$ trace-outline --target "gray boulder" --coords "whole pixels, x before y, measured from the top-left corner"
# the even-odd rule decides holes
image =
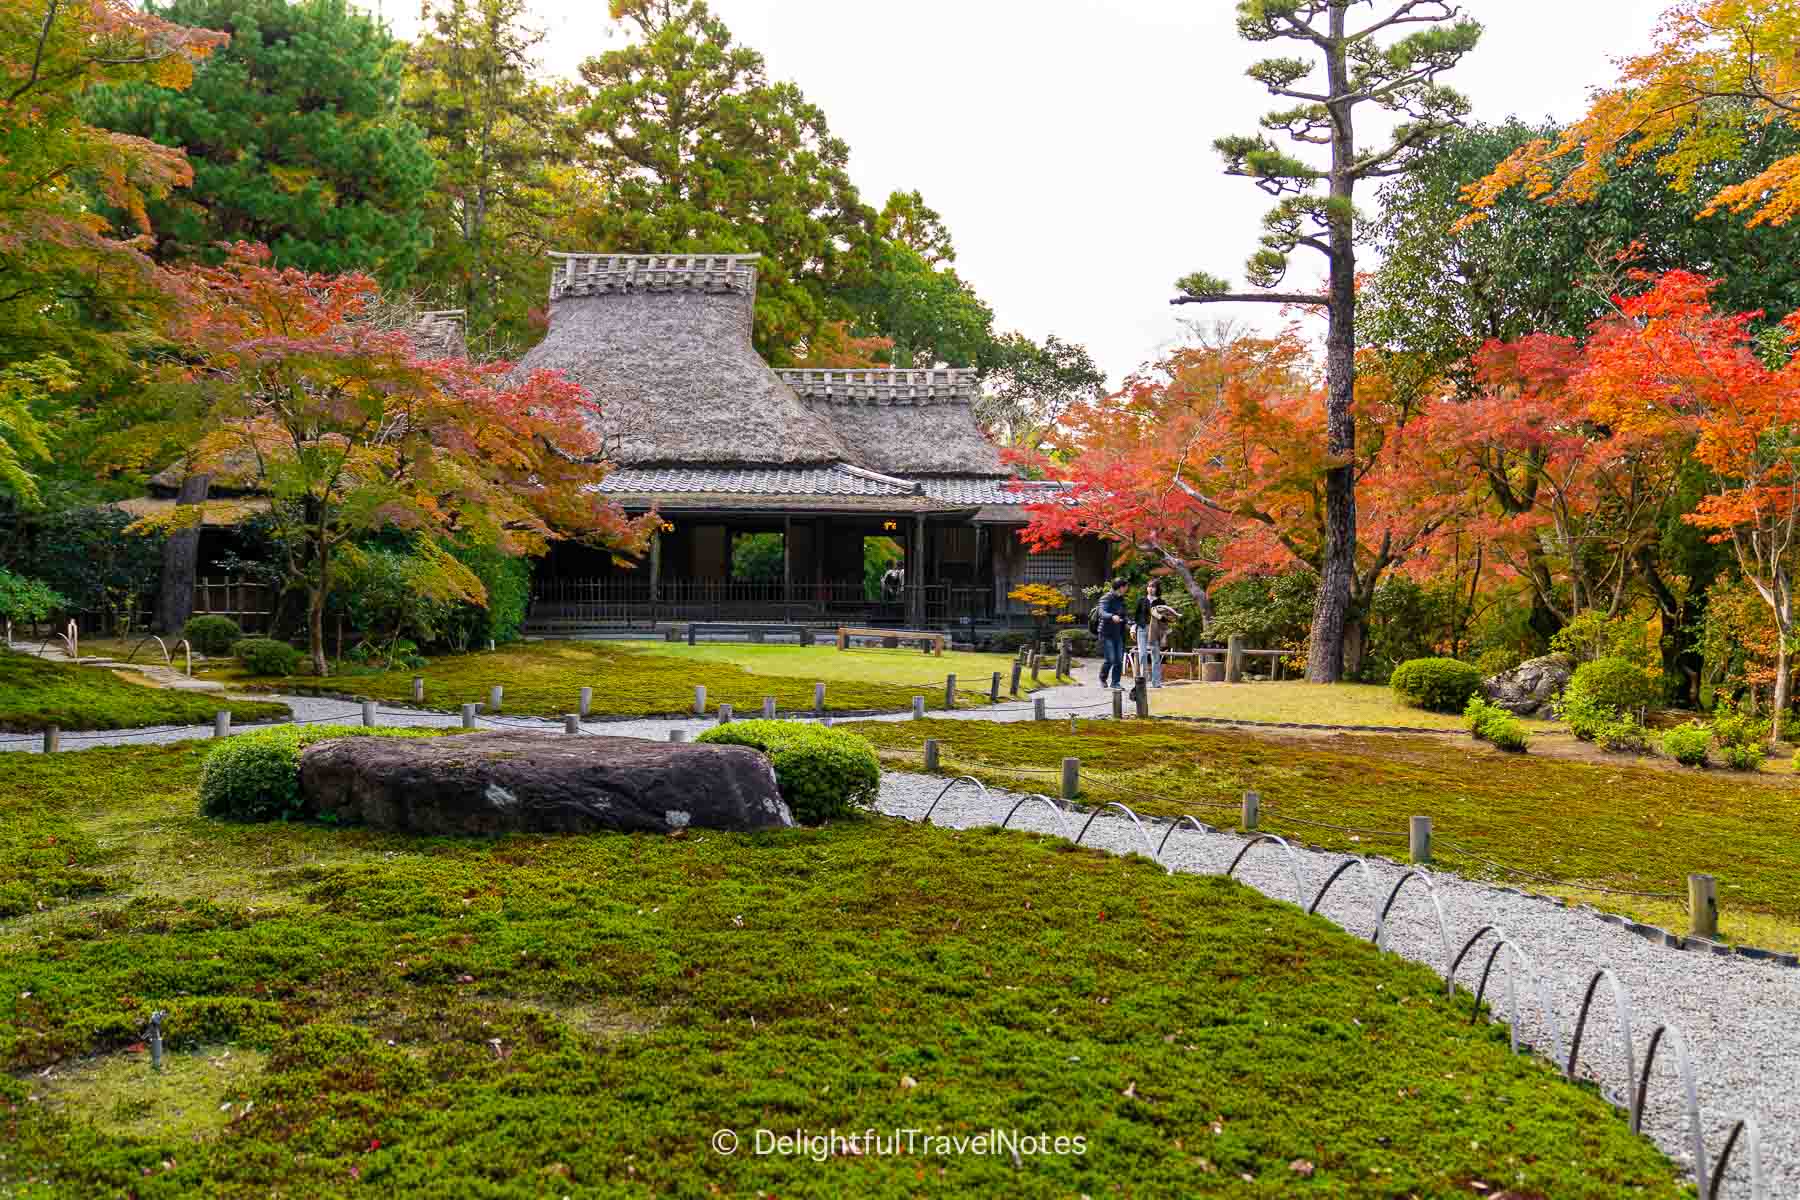
[[[1554,716],[1553,703],[1570,683],[1575,667],[1574,660],[1562,655],[1550,655],[1528,660],[1511,670],[1484,681],[1483,688],[1486,697],[1490,702],[1519,716],[1549,719]]]
[[[324,816],[383,829],[436,834],[495,834],[517,831],[578,833],[605,830],[668,833],[691,826],[734,831],[792,827],[793,817],[779,793],[771,764],[761,753],[744,747],[658,743],[634,738],[557,736],[532,732],[498,731],[434,738],[353,737],[323,741],[304,749],[300,763],[301,795],[308,809]]]

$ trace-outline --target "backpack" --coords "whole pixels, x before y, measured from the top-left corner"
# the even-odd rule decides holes
[[[1088,628],[1090,635],[1098,637],[1101,632],[1103,616],[1101,604],[1095,604],[1088,615]]]

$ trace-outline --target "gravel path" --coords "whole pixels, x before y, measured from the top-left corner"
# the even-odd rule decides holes
[[[1770,1196],[1800,1195],[1800,970],[1654,945],[1583,908],[1570,908],[1445,874],[1431,879],[1442,912],[1451,956],[1482,926],[1495,925],[1528,957],[1543,986],[1555,1024],[1549,1023],[1527,972],[1512,992],[1507,953],[1496,963],[1491,987],[1496,1012],[1510,1013],[1510,995],[1517,994],[1519,1039],[1563,1063],[1584,991],[1596,968],[1609,967],[1629,995],[1632,1059],[1640,1071],[1652,1032],[1663,1021],[1679,1029],[1692,1062],[1708,1161],[1717,1158],[1734,1117],[1750,1114],[1759,1122]],[[1282,900],[1293,900],[1298,888],[1307,904],[1345,856],[1294,848],[1292,859],[1271,842],[1249,853],[1236,873],[1244,882]],[[1693,1142],[1676,1057],[1667,1041],[1658,1052],[1643,1127],[1676,1161],[1693,1170]],[[1379,906],[1406,869],[1385,859],[1369,858],[1367,878],[1356,868],[1337,881],[1320,911],[1355,935],[1370,936]],[[1621,1104],[1631,1091],[1610,991],[1601,985],[1584,1035],[1579,1073]],[[1388,922],[1387,947],[1444,972],[1447,959],[1434,908],[1416,880],[1403,891]],[[1241,837],[1179,829],[1168,838],[1161,862],[1182,871],[1222,872],[1245,843]],[[956,788],[936,807],[934,822],[959,827],[998,823],[1022,795]],[[885,772],[879,808],[892,815],[917,820],[946,784],[941,777]],[[1145,821],[1151,845],[1124,817],[1105,813],[1095,820],[1082,843],[1117,852],[1149,852],[1169,827]],[[102,745],[163,743],[212,736],[211,725],[61,735],[65,751]],[[673,728],[693,736],[717,723],[712,718],[587,721],[583,734],[666,739]],[[1106,715],[1111,696],[1094,685],[1080,684],[1041,690],[1051,717]],[[361,706],[345,700],[279,695],[301,723],[359,723]],[[1033,802],[1020,809],[1010,824],[1033,831],[1073,834],[1087,817],[1069,814],[1066,830],[1047,806]],[[459,715],[383,705],[376,716],[381,725],[457,726]],[[930,716],[969,720],[1013,721],[1033,719],[1030,699]],[[561,732],[562,721],[502,715],[478,718],[481,728],[530,728]],[[1740,1144],[1721,1195],[1750,1195],[1749,1156]],[[1493,943],[1490,938],[1469,955],[1458,973],[1458,985],[1473,988]],[[41,735],[0,735],[0,750],[41,750]],[[908,720],[908,712],[855,719]]]
[[[1771,1196],[1800,1196],[1800,970],[1655,945],[1581,908],[1568,907],[1444,874],[1431,880],[1443,912],[1452,957],[1483,925],[1496,925],[1532,961],[1556,1020],[1554,1031],[1545,1021],[1537,993],[1522,974],[1517,989],[1519,1038],[1563,1064],[1587,983],[1598,967],[1610,968],[1629,997],[1634,1062],[1641,1071],[1651,1032],[1664,1021],[1679,1029],[1691,1056],[1708,1161],[1717,1159],[1734,1117],[1751,1114],[1761,1126],[1763,1159]],[[1345,856],[1294,848],[1292,863],[1279,845],[1264,843],[1249,853],[1235,874],[1246,883],[1280,900],[1294,899],[1297,874],[1307,905]],[[1670,1156],[1692,1172],[1695,1159],[1685,1098],[1671,1045],[1666,1041],[1657,1054],[1643,1127]],[[1578,1072],[1621,1105],[1630,1090],[1610,989],[1600,986],[1582,1042]],[[1319,911],[1353,934],[1370,937],[1381,902],[1407,869],[1385,859],[1366,859],[1374,888],[1355,867],[1336,882]],[[1403,890],[1387,925],[1387,948],[1445,973],[1444,941],[1430,899],[1415,879]],[[1222,873],[1246,842],[1234,834],[1204,834],[1185,826],[1170,835],[1161,862],[1183,872]],[[931,816],[934,823],[957,828],[997,824],[1023,796],[964,785],[946,794]],[[942,777],[886,772],[878,807],[890,814],[917,821],[946,786]],[[1094,820],[1082,843],[1118,853],[1149,853],[1143,834],[1124,816],[1105,812]],[[1466,1007],[1494,941],[1489,937],[1470,954],[1458,972],[1458,1003]],[[1047,833],[1064,832],[1049,807],[1034,801],[1017,810],[1011,826]],[[1750,1196],[1749,1157],[1740,1143],[1720,1195]],[[1496,1014],[1508,1015],[1507,954],[1501,955],[1489,986]],[[1161,841],[1168,824],[1145,821],[1151,845]],[[1073,836],[1087,817],[1070,813],[1067,834]]]

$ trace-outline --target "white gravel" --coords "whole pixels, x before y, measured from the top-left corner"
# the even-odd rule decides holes
[[[1431,885],[1442,908],[1452,957],[1483,925],[1496,925],[1532,961],[1555,1016],[1555,1032],[1546,1024],[1535,989],[1522,974],[1517,986],[1519,1039],[1563,1065],[1587,983],[1597,968],[1610,968],[1628,994],[1634,1059],[1640,1072],[1651,1033],[1663,1021],[1679,1029],[1691,1056],[1708,1161],[1716,1160],[1734,1117],[1752,1115],[1761,1126],[1763,1163],[1771,1196],[1800,1196],[1800,969],[1664,946],[1603,920],[1592,909],[1574,908],[1449,875],[1433,875]],[[1293,848],[1293,860],[1275,843],[1264,843],[1245,855],[1236,877],[1279,900],[1294,900],[1296,869],[1306,904],[1347,856]],[[1671,1045],[1665,1037],[1653,1070],[1643,1128],[1672,1158],[1692,1172],[1694,1157],[1685,1097]],[[1408,868],[1380,858],[1368,858],[1374,891],[1356,867],[1335,883],[1319,911],[1353,934],[1370,937],[1382,902]],[[1601,984],[1584,1034],[1578,1071],[1621,1105],[1630,1091],[1610,989]],[[1388,949],[1445,972],[1444,940],[1428,895],[1415,880],[1404,887],[1387,924]],[[1184,825],[1168,837],[1163,865],[1197,873],[1222,873],[1248,840],[1233,834],[1204,834]],[[963,785],[947,793],[931,815],[934,823],[958,828],[997,824],[1023,796]],[[878,808],[891,815],[918,820],[947,785],[943,777],[885,773]],[[1149,853],[1144,837],[1128,818],[1107,811],[1096,818],[1081,843],[1111,851]],[[1466,957],[1457,975],[1459,1004],[1467,1005],[1494,942],[1490,936]],[[1039,832],[1065,832],[1048,806],[1033,801],[1018,809],[1009,825]],[[1720,1195],[1751,1195],[1748,1148],[1740,1140]],[[1508,952],[1495,964],[1488,988],[1496,1014],[1509,1015]],[[1162,841],[1167,823],[1145,821],[1151,847]],[[1067,813],[1069,836],[1079,830],[1087,815]]]
[[[1589,908],[1571,908],[1449,875],[1433,875],[1431,884],[1443,912],[1451,956],[1482,926],[1496,925],[1532,962],[1554,1013],[1554,1031],[1547,1023],[1531,980],[1521,973],[1516,985],[1519,1039],[1563,1064],[1587,982],[1600,966],[1615,973],[1629,997],[1633,1059],[1640,1071],[1651,1033],[1663,1021],[1678,1029],[1691,1055],[1708,1160],[1717,1158],[1734,1117],[1750,1115],[1759,1123],[1770,1196],[1800,1195],[1800,969],[1662,946],[1603,920]],[[1295,899],[1297,870],[1304,908],[1345,856],[1294,848],[1292,859],[1270,842],[1248,853],[1236,876],[1282,901]],[[1665,1040],[1654,1069],[1643,1127],[1671,1157],[1692,1171],[1694,1159],[1685,1100],[1672,1046]],[[1370,936],[1379,907],[1407,868],[1380,858],[1368,858],[1369,877],[1354,868],[1336,882],[1320,911],[1353,934]],[[1584,1035],[1578,1072],[1622,1105],[1630,1092],[1610,990],[1601,985]],[[1427,893],[1414,881],[1403,890],[1387,925],[1389,949],[1445,971],[1445,946]],[[1206,834],[1184,827],[1169,836],[1161,862],[1180,871],[1222,872],[1245,843],[1236,835]],[[1022,795],[963,786],[946,795],[932,816],[936,823],[960,827],[999,823]],[[884,774],[879,809],[892,815],[917,820],[946,785],[941,777],[892,772]],[[1127,818],[1105,812],[1094,821],[1082,843],[1113,851],[1146,853],[1164,838],[1166,823],[1145,821],[1151,846]],[[150,744],[212,736],[211,725],[62,735],[64,751],[111,744]],[[694,736],[717,722],[714,718],[588,720],[583,734],[665,739],[674,727]],[[1098,687],[1077,684],[1040,691],[1051,717],[1099,717],[1110,713],[1111,698]],[[361,707],[352,701],[280,695],[300,723],[359,723]],[[1037,832],[1074,833],[1087,817],[1069,812],[1065,828],[1047,806],[1033,802],[1019,809],[1010,824]],[[460,715],[381,705],[376,719],[383,725],[457,726]],[[1029,699],[929,716],[996,721],[1031,720],[1034,707]],[[1468,955],[1458,973],[1459,995],[1466,1004],[1494,942],[1489,938]],[[1748,1148],[1740,1142],[1721,1195],[1750,1195]],[[1488,987],[1497,1013],[1509,1013],[1510,954],[1501,954]],[[479,728],[516,727],[561,732],[562,721],[500,715],[478,718]],[[41,750],[41,735],[0,735],[0,750]],[[906,721],[910,712],[872,718]]]

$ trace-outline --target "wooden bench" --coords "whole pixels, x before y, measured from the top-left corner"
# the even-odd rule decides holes
[[[885,641],[892,640],[897,643],[903,641],[917,641],[923,643],[922,651],[941,657],[948,641],[945,635],[931,632],[873,628],[841,627],[837,628],[837,650],[847,650],[851,638],[879,638]]]
[[[765,623],[696,622],[688,624],[686,628],[688,645],[696,645],[700,633],[743,636],[753,643],[762,644],[770,633],[783,634],[796,636],[799,644],[803,646],[814,645],[814,630],[808,626],[791,624]]]

